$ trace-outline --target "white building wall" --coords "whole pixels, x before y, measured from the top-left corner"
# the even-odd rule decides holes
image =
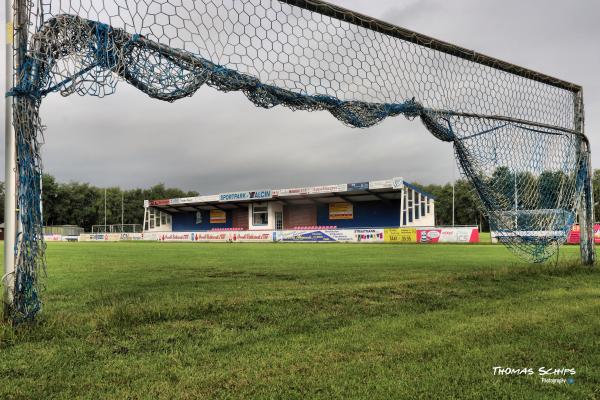
[[[435,227],[435,201],[425,195],[415,191],[410,188],[405,186],[403,190],[401,202],[401,206],[400,227]]]
[[[145,207],[144,217],[143,232],[172,232],[172,219],[170,215],[159,210],[151,207]]]
[[[275,212],[283,212],[283,205],[279,203],[275,202],[262,202],[260,203],[252,203],[248,205],[248,222],[249,230],[275,230]],[[262,207],[267,205],[268,218],[268,225],[254,225],[254,216],[253,207]]]

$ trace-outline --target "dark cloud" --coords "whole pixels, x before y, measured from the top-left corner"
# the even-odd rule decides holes
[[[401,117],[391,119],[369,130],[352,129],[344,126],[327,113],[292,112],[286,109],[264,110],[256,108],[241,95],[220,93],[204,87],[194,97],[170,104],[149,99],[125,84],[120,84],[116,95],[102,99],[72,96],[66,99],[54,94],[43,101],[42,118],[47,127],[44,154],[45,170],[63,181],[75,180],[110,186],[139,187],[159,182],[207,194],[229,190],[333,183],[403,175],[408,181],[447,183],[453,176],[450,145],[437,141],[416,121],[408,121]],[[593,112],[600,107],[600,30],[594,19],[600,12],[600,7],[596,1],[524,1],[483,2],[474,0],[446,1],[441,0],[385,1],[333,0],[333,2],[423,33],[584,85],[587,111],[587,132],[591,136],[593,153],[600,154],[600,145],[594,139],[593,132],[600,130],[600,118]]]

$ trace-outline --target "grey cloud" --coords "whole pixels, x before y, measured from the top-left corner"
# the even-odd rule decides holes
[[[390,119],[369,130],[350,129],[326,113],[292,112],[286,109],[261,110],[256,108],[240,94],[225,94],[203,87],[194,97],[170,104],[152,100],[122,82],[115,95],[102,99],[75,96],[64,98],[54,94],[43,101],[42,118],[48,127],[43,151],[45,170],[63,181],[76,180],[106,186],[140,187],[159,182],[207,194],[240,189],[255,189],[333,183],[399,176],[411,181],[444,183],[453,178],[451,146],[436,140],[416,121],[408,121],[401,117]],[[600,14],[597,2],[523,1],[487,2],[465,0],[448,2],[440,0],[381,1],[337,0],[333,2],[423,33],[584,85],[587,111],[587,132],[591,136],[593,153],[600,154],[600,143],[596,143],[593,132],[600,130],[600,118],[593,112],[600,107],[600,69],[599,28],[592,18]]]

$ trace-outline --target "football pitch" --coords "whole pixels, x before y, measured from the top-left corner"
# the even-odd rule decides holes
[[[38,324],[14,329],[0,324],[0,398],[5,399],[411,399],[539,399],[595,399],[600,397],[600,270],[577,266],[578,247],[562,247],[558,262],[528,266],[499,245],[426,245],[119,243],[50,243],[48,247],[48,276],[45,280],[45,307]],[[532,368],[533,374],[494,375],[494,367]],[[539,369],[576,369],[575,375],[539,375]],[[542,378],[570,378],[569,384],[547,383]]]

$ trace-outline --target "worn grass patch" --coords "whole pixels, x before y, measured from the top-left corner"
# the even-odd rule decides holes
[[[424,245],[80,243],[50,243],[49,248],[44,311],[37,324],[17,328],[0,325],[0,398],[15,399],[176,399],[332,399],[444,398],[471,399],[600,398],[600,317],[600,271],[577,265],[578,248],[565,247],[558,262],[533,266],[522,263],[500,246]],[[539,376],[493,376],[494,366],[521,368],[576,368],[575,383],[563,385],[544,384]]]

